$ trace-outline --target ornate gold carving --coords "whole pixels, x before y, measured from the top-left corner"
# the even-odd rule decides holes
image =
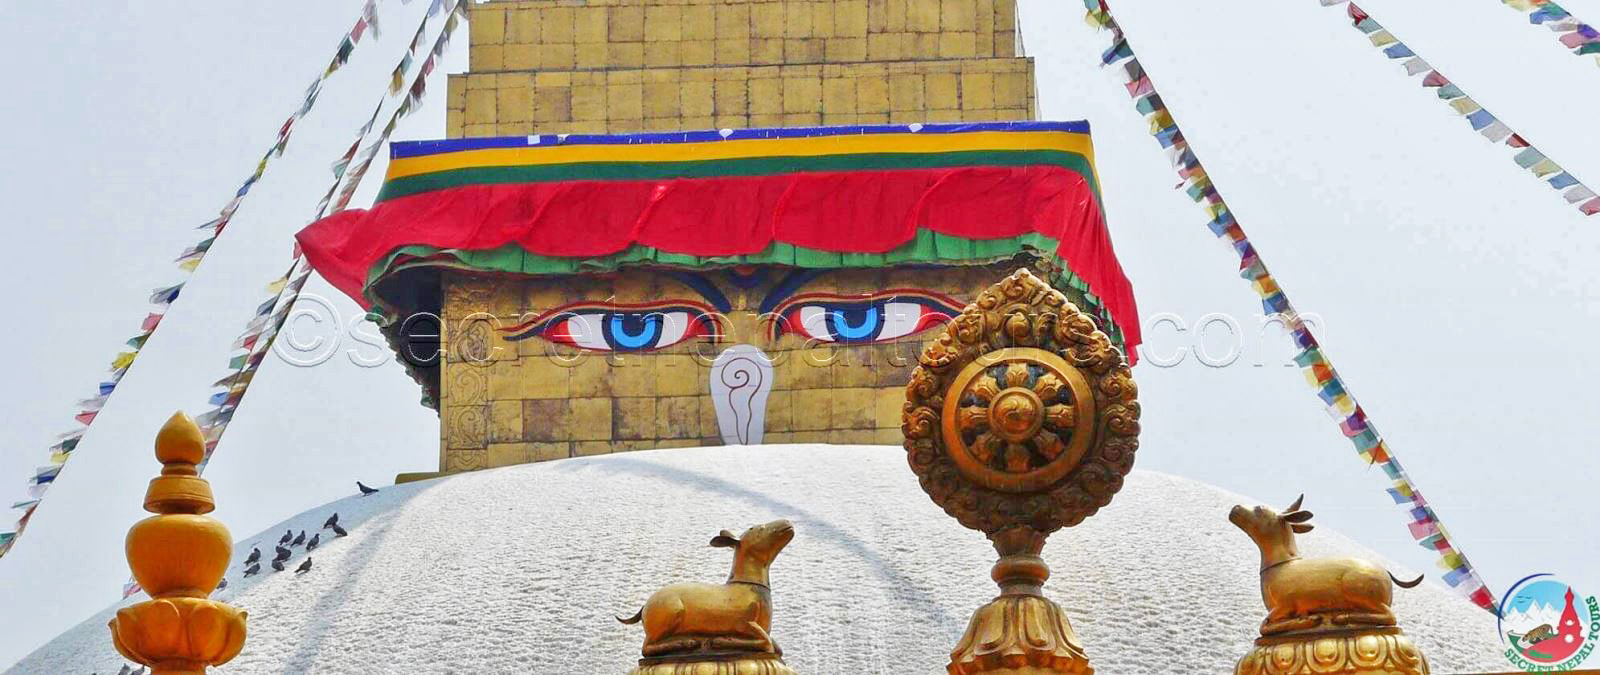
[[[711,675],[794,675],[781,660],[782,650],[770,635],[772,604],[768,572],[773,559],[794,537],[794,527],[784,519],[752,527],[737,537],[725,529],[710,541],[710,546],[734,548],[734,559],[728,581],[722,585],[683,583],[666,586],[654,593],[633,617],[618,620],[627,624],[643,622],[646,636],[639,667],[632,671],[634,675],[702,674]]]
[[[135,579],[153,599],[122,609],[109,623],[115,648],[128,659],[151,667],[153,675],[203,674],[205,666],[221,666],[239,653],[246,638],[246,612],[207,598],[223,577],[231,555],[232,538],[224,525],[206,515],[215,508],[209,483],[199,476],[195,466],[203,460],[205,441],[194,421],[182,412],[174,414],[156,436],[156,458],[164,465],[160,476],[150,481],[145,500],[145,510],[158,514],[131,526],[126,541],[126,554]]]
[[[1236,666],[1237,675],[1316,675],[1333,673],[1371,675],[1425,675],[1430,672],[1426,659],[1413,642],[1396,627],[1332,632],[1309,636],[1297,635],[1258,639],[1254,647]]]
[[[957,469],[983,487],[1006,492],[1027,492],[1049,486],[1076,467],[1093,439],[1094,399],[1087,380],[1058,356],[1041,348],[1004,348],[975,359],[959,372],[948,389],[960,395],[945,397],[943,411],[945,448]]]
[[[487,450],[477,449],[451,449],[445,451],[444,472],[449,473],[454,473],[480,470],[486,467]]]
[[[1092,321],[1060,293],[1023,268],[983,292],[926,347],[909,383],[901,422],[909,463],[929,497],[965,526],[985,532],[1001,556],[991,573],[1001,588],[1001,596],[976,612],[951,658],[950,673],[1092,673],[1092,669],[1064,612],[1040,593],[1049,571],[1039,554],[1049,533],[1078,523],[1109,502],[1132,465],[1137,442],[1139,410],[1135,386],[1123,356]]]
[[[1422,581],[1398,582],[1385,570],[1369,561],[1353,558],[1302,559],[1299,554],[1295,534],[1312,531],[1311,512],[1302,510],[1303,495],[1281,513],[1263,505],[1250,509],[1237,505],[1229,512],[1229,520],[1251,537],[1261,552],[1261,594],[1268,611],[1254,648],[1238,662],[1235,673],[1282,675],[1345,673],[1380,675],[1427,675],[1427,661],[1416,647],[1401,631],[1390,607],[1394,582],[1408,589]]]
[[[1092,321],[1061,294],[1025,270],[1020,270],[982,293],[924,351],[908,385],[903,423],[909,462],[932,499],[965,526],[991,534],[1007,526],[1024,525],[1045,533],[1078,523],[1111,500],[1131,466],[1137,446],[1139,410],[1134,382],[1122,355]]]

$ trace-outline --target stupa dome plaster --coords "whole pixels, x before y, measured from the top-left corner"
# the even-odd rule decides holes
[[[898,447],[790,445],[661,450],[516,466],[391,487],[369,497],[352,496],[305,512],[237,543],[226,588],[214,597],[249,611],[249,637],[244,650],[222,673],[623,673],[636,662],[643,637],[637,626],[619,625],[659,586],[676,581],[720,581],[727,576],[729,553],[706,545],[713,535],[781,517],[792,520],[799,534],[773,564],[774,635],[799,673],[939,673],[974,609],[996,592],[987,572],[996,555],[981,534],[960,527],[921,492]],[[1225,519],[1229,506],[1253,501],[1182,477],[1135,470],[1112,504],[1081,525],[1054,535],[1043,553],[1053,571],[1044,593],[1064,607],[1099,673],[1223,673],[1247,650],[1265,613],[1258,592],[1256,547]],[[1500,670],[1493,617],[1430,580],[1414,590],[1397,590],[1394,607],[1401,624],[1440,673]],[[16,673],[115,673],[124,662],[113,650],[106,626],[115,606],[70,630],[17,664]],[[258,545],[267,559],[283,530],[315,532],[333,511],[351,535],[334,540],[325,529],[310,573],[292,574],[307,554],[297,548],[287,571],[241,579],[242,560]],[[1339,534],[1321,528],[1300,538],[1304,555],[1357,555],[1383,564],[1400,577],[1415,576]]]

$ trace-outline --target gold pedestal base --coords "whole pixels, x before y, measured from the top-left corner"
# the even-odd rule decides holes
[[[1258,638],[1253,649],[1237,663],[1235,675],[1319,675],[1332,673],[1358,675],[1428,675],[1430,671],[1425,658],[1415,644],[1397,626]]]
[[[768,654],[741,654],[741,655],[651,658],[641,659],[638,667],[630,671],[630,675],[798,675],[795,671],[784,663],[779,656]]]
[[[1090,675],[1094,672],[1073,629],[1063,611],[1053,602],[1038,594],[1001,595],[975,612],[964,635],[952,653],[948,671],[951,675],[992,674],[1021,675],[1075,674]]]

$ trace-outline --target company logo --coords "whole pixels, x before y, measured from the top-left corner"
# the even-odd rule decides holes
[[[1566,583],[1552,578],[1550,574],[1541,573],[1526,577],[1513,586],[1504,596],[1499,609],[1498,629],[1502,642],[1507,645],[1504,655],[1515,667],[1528,672],[1563,671],[1572,669],[1588,658],[1600,642],[1600,603],[1592,596],[1584,597]]]

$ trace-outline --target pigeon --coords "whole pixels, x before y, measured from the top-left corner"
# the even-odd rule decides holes
[[[142,665],[136,670],[132,671],[131,675],[143,675],[146,671],[146,666]]]
[[[306,551],[308,552],[314,550],[319,545],[320,537],[320,533],[312,535],[311,539],[306,542]]]
[[[337,526],[339,514],[335,511],[325,522],[322,527],[322,529],[328,529]]]
[[[219,583],[215,590],[219,591],[224,589],[228,586],[226,578],[223,578]]]
[[[306,534],[303,529],[292,541],[290,545],[291,547],[295,546],[299,546],[305,543],[306,539]]]
[[[296,576],[307,572],[312,568],[312,559],[308,556],[295,571]]]
[[[271,567],[276,571],[284,571],[285,567],[283,561],[279,560],[273,560],[271,563]]]
[[[245,561],[246,565],[258,562],[261,556],[261,553],[258,547],[255,547]]]
[[[130,675],[131,669],[128,665],[124,664],[120,670],[119,669],[118,675]]]
[[[258,562],[251,565],[244,570],[243,577],[250,577],[260,572],[260,563]]]
[[[332,527],[336,537],[343,537],[348,535],[347,531],[337,524],[334,524]]]
[[[285,535],[278,540],[278,545],[281,546],[288,544],[293,538],[293,534],[292,530],[286,530]]]
[[[276,562],[286,561],[293,555],[291,550],[282,546],[278,546],[276,549],[276,553],[273,560]]]
[[[364,497],[379,492],[379,490],[375,488],[371,488],[358,481],[357,482],[358,488]]]

